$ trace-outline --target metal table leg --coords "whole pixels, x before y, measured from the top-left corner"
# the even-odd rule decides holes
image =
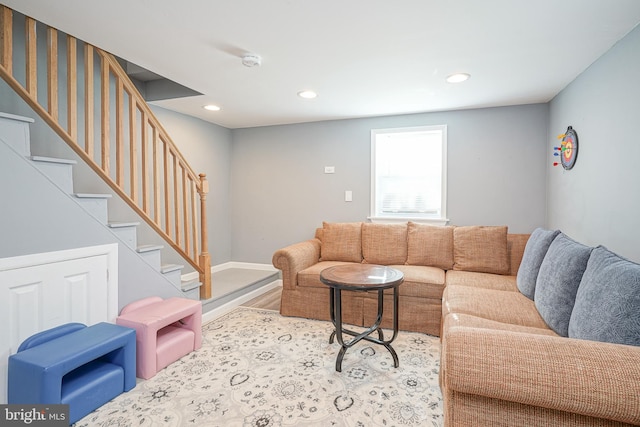
[[[335,329],[331,334],[328,342],[332,344],[335,336],[341,347],[336,360],[336,371],[341,373],[341,367],[344,356],[347,350],[358,342],[364,340],[384,346],[390,353],[393,359],[395,368],[399,367],[399,359],[396,352],[391,345],[397,336],[398,332],[398,290],[395,286],[393,300],[393,334],[390,340],[385,340],[381,325],[384,309],[384,290],[378,290],[378,311],[376,320],[374,324],[362,333],[358,333],[343,328],[342,322],[341,289],[330,288],[330,316]],[[345,333],[354,337],[351,341],[344,343],[343,333]],[[378,339],[368,336],[376,331],[378,334]]]

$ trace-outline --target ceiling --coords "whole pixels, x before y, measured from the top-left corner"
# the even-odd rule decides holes
[[[124,59],[202,94],[152,103],[229,128],[239,128],[338,119],[547,102],[640,22],[640,1],[636,0],[318,0],[135,0],[88,1],[84,0],[0,0],[3,4],[104,49]],[[249,68],[243,65],[240,57],[245,53],[256,53],[262,57],[262,66]],[[461,84],[446,83],[445,77],[456,72],[468,72],[472,78]],[[307,88],[318,92],[317,98],[309,100],[296,95]],[[217,104],[222,110],[212,113],[201,108],[206,104]]]

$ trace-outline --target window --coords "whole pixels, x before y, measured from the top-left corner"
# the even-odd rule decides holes
[[[371,221],[408,220],[446,224],[446,180],[447,146],[446,125],[408,128],[386,129],[371,130],[372,176]]]

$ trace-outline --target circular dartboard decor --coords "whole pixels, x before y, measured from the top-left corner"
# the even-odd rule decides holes
[[[561,163],[564,169],[568,170],[572,169],[576,162],[578,154],[578,136],[575,130],[570,126],[569,126],[562,140],[560,153]]]

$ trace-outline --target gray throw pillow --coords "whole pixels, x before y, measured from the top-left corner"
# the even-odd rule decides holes
[[[533,301],[534,298],[535,287],[540,267],[549,247],[553,241],[560,232],[559,230],[547,230],[540,228],[536,228],[531,234],[525,247],[522,260],[517,273],[517,286],[521,293]]]
[[[576,297],[576,301],[569,325],[569,337],[630,345],[640,346],[640,265],[625,259],[603,247],[599,246],[593,252],[590,258]]]
[[[536,283],[534,299],[536,308],[549,327],[561,336],[568,336],[568,328],[578,289],[589,258],[593,248],[577,243],[563,233],[559,233],[549,247],[540,268]]]

